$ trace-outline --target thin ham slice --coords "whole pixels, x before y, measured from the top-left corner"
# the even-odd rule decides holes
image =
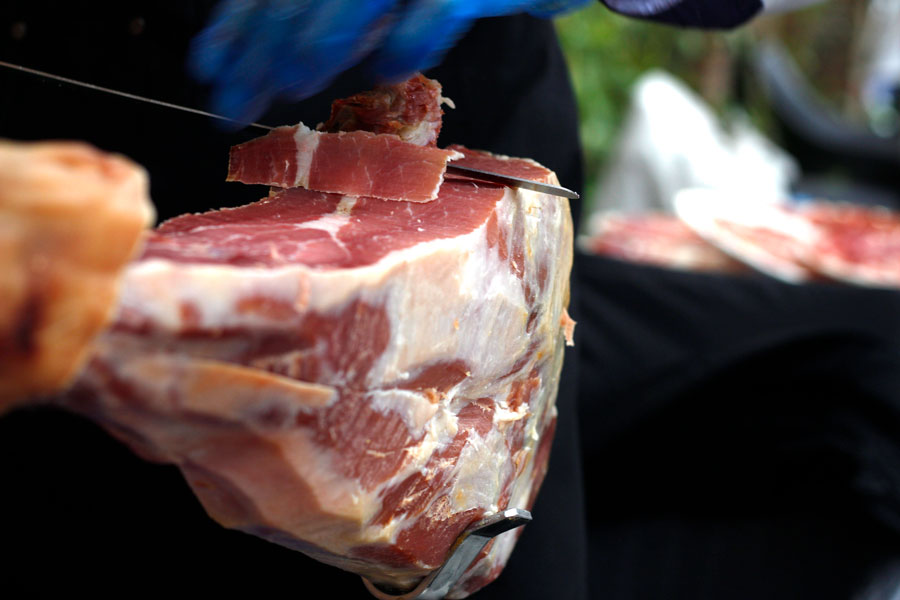
[[[377,134],[365,131],[326,133],[314,131],[301,124],[291,127],[279,127],[267,135],[232,147],[227,180],[287,188],[300,187],[312,190],[359,197],[363,196],[412,202],[427,202],[436,199],[448,162],[463,155],[455,151],[410,143],[393,134]]]

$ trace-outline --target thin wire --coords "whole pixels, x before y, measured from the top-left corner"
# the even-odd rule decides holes
[[[246,123],[220,115],[197,109],[174,104],[125,92],[96,85],[45,72],[6,62],[0,60],[0,66],[59,81],[65,83],[116,95],[134,100],[146,102],[157,105],[239,124],[269,130],[275,129],[273,127],[258,123]]]

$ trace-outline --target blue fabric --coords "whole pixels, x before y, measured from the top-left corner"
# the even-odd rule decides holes
[[[601,0],[611,10],[626,15],[680,26],[719,29],[733,28],[747,21],[762,10],[763,4],[761,0]]]
[[[255,120],[276,98],[302,99],[322,90],[339,74],[374,52],[374,70],[382,79],[400,80],[415,72],[437,65],[445,54],[478,18],[500,16],[526,12],[545,18],[587,4],[590,0],[331,0],[325,1],[277,0],[224,0],[206,27],[192,42],[189,69],[198,79],[212,86],[212,111],[243,121]]]

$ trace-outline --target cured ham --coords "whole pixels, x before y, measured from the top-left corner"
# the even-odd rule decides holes
[[[759,270],[789,282],[797,283],[814,280],[829,279],[861,285],[884,287],[900,287],[900,215],[885,208],[816,201],[797,204],[760,204],[747,200],[723,198],[709,190],[688,190],[676,199],[676,207],[681,218],[703,237],[724,251]]]
[[[432,144],[439,128],[439,89],[415,77],[412,84],[378,92],[338,108],[331,133],[290,126],[234,149],[232,178],[248,180],[270,167],[269,197],[245,206],[176,217],[146,235],[140,256],[123,269],[151,213],[146,202],[146,176],[141,169],[79,149],[58,153],[52,177],[41,176],[0,187],[0,209],[14,217],[11,253],[1,237],[0,262],[14,267],[0,282],[16,294],[0,296],[0,348],[47,344],[35,324],[57,328],[68,316],[52,307],[44,320],[44,300],[71,293],[81,307],[90,291],[105,308],[104,318],[93,315],[76,353],[47,388],[30,385],[45,372],[37,369],[11,378],[16,397],[52,402],[90,417],[147,459],[176,464],[212,519],[364,576],[393,590],[408,589],[443,563],[459,533],[484,516],[509,508],[531,508],[546,470],[556,421],[555,399],[565,343],[571,343],[574,323],[566,312],[573,232],[568,203],[554,196],[457,177],[442,178],[444,165],[451,156],[488,170],[556,184],[556,175],[534,162],[456,148],[442,151]],[[499,576],[520,532],[512,530],[493,539],[448,596],[461,599]],[[383,133],[347,129],[378,122],[392,131]],[[340,193],[307,189],[329,181],[342,184]],[[10,374],[19,356],[3,354],[0,367]],[[0,145],[0,178],[17,174],[4,167]],[[410,202],[425,192],[434,197],[430,202]],[[409,132],[421,146],[400,139]]]
[[[532,506],[546,468],[556,419],[555,398],[565,344],[574,324],[566,313],[572,237],[568,203],[554,196],[450,177],[433,202],[419,204],[288,188],[251,205],[172,219],[150,235],[141,258],[126,271],[116,323],[100,338],[89,366],[62,403],[97,420],[147,459],[176,463],[210,515],[223,525],[244,530],[366,577],[376,584],[405,589],[442,563],[458,533],[489,512]],[[514,531],[498,536],[450,594],[460,599],[498,577],[519,534]],[[493,170],[556,182],[555,174],[533,162],[459,150]]]
[[[115,305],[119,276],[139,246],[141,232],[152,222],[154,213],[148,194],[147,172],[124,157],[103,153],[85,144],[69,142],[24,143],[0,140],[0,411],[36,396],[53,393],[65,387],[83,366],[93,339],[108,323]]]
[[[436,82],[418,74],[396,85],[384,86],[333,102],[330,118],[314,131],[304,125],[277,128],[270,134],[233,147],[230,156],[228,180],[286,188],[300,187],[312,190],[359,197],[363,196],[412,202],[427,202],[436,199],[448,162],[463,157],[460,151],[437,149],[436,142],[441,126],[442,104],[450,101],[441,96],[441,86]]]
[[[365,131],[322,133],[300,125],[277,128],[267,135],[233,147],[231,151],[227,180],[251,184],[261,184],[283,188],[301,187],[312,190],[359,197],[364,196],[412,202],[428,202],[436,198],[449,161],[462,157],[456,151],[412,144],[393,134],[376,134]]]

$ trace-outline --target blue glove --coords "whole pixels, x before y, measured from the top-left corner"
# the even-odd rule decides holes
[[[188,66],[197,79],[212,85],[212,111],[245,122],[255,119],[277,98],[302,99],[322,90],[339,74],[374,52],[375,75],[393,82],[438,64],[446,51],[467,31],[476,18],[526,12],[545,18],[585,4],[590,0],[392,0],[225,0],[218,8],[206,28],[193,40]]]

